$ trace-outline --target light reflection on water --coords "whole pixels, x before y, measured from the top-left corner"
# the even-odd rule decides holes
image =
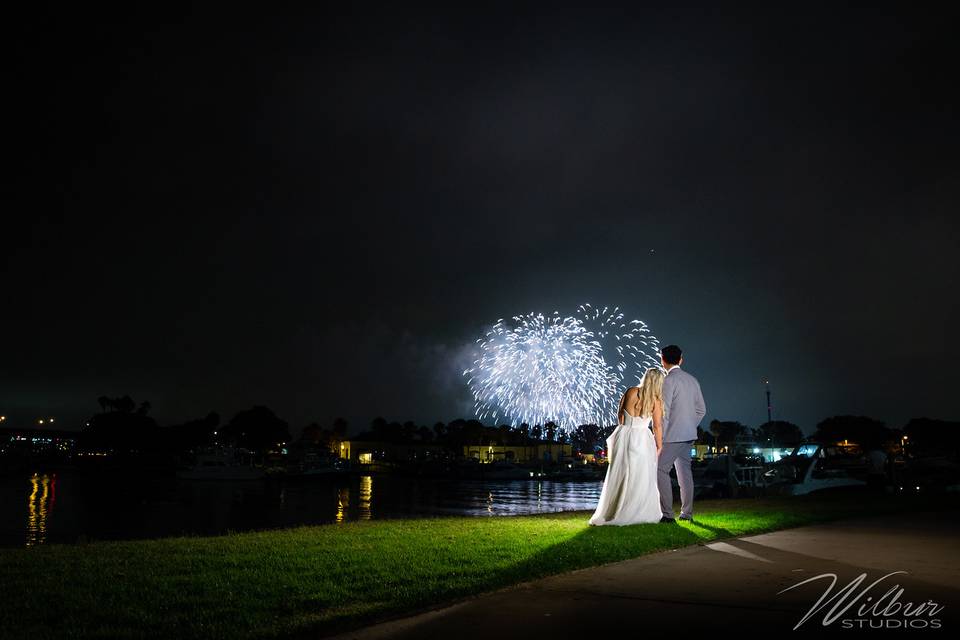
[[[358,519],[363,520],[367,520],[371,519],[372,515],[371,505],[373,492],[373,480],[371,476],[367,475],[360,477],[359,506],[359,512]]]
[[[0,476],[0,546],[32,546],[47,543],[73,543],[79,540],[152,538],[186,534],[213,535],[227,532],[388,518],[460,515],[491,517],[573,510],[592,510],[596,506],[601,487],[600,481],[500,480],[474,480],[418,479],[384,475],[373,475],[321,478],[299,483],[268,480],[230,482],[220,481],[180,481],[171,477],[111,475],[89,476],[66,470],[51,474]]]
[[[335,519],[336,523],[344,522],[347,516],[347,511],[349,507],[350,492],[348,487],[340,488],[338,499],[337,511]]]
[[[25,546],[33,546],[46,542],[47,522],[48,518],[55,502],[56,477],[45,474],[41,475],[35,473],[30,477],[31,491],[28,500]]]

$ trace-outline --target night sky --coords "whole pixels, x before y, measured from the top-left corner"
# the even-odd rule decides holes
[[[175,13],[34,13],[5,20],[7,170],[4,181],[0,411],[20,423],[48,413],[69,428],[95,412],[100,394],[149,400],[161,425],[266,404],[296,429],[344,415],[356,433],[375,416],[428,423],[472,416],[472,400],[462,377],[476,338],[496,319],[533,311],[570,313],[582,302],[614,306],[646,321],[661,340],[685,348],[685,368],[701,380],[710,418],[765,422],[764,379],[771,379],[775,418],[794,421],[808,431],[832,414],[867,414],[898,428],[910,417],[960,418],[956,400],[960,174],[956,26],[947,16],[890,9],[819,11],[803,9],[535,11],[440,14],[376,11],[366,4],[305,14]]]

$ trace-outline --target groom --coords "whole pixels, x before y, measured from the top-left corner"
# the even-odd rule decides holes
[[[677,345],[668,345],[661,350],[662,364],[667,373],[663,383],[663,395],[664,409],[662,446],[658,462],[658,484],[662,515],[661,522],[674,523],[673,492],[670,477],[670,468],[675,466],[681,495],[681,508],[680,519],[692,521],[694,486],[691,468],[691,449],[697,438],[697,427],[706,413],[704,400],[697,379],[679,368],[683,361],[682,351]]]

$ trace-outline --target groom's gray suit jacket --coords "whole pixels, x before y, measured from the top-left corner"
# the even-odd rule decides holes
[[[663,427],[663,442],[685,442],[697,440],[697,428],[706,413],[705,405],[698,380],[675,365],[666,375],[663,385],[664,414]]]

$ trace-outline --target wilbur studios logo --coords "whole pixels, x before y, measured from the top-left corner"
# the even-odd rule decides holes
[[[836,623],[836,627],[848,629],[940,629],[942,624],[938,615],[945,607],[931,600],[919,603],[900,601],[904,596],[904,588],[890,580],[891,576],[908,573],[904,571],[896,571],[887,574],[864,586],[867,579],[867,573],[861,574],[844,587],[836,589],[838,578],[836,574],[827,573],[812,577],[780,591],[778,595],[805,585],[822,581],[826,586],[825,591],[795,626],[794,631],[823,611],[822,626],[827,627]]]

